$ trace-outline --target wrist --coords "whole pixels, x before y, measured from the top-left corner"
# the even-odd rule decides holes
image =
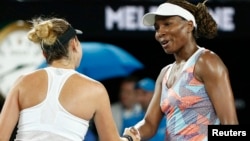
[[[127,139],[127,141],[133,141],[133,140],[132,136],[128,135],[123,135],[122,137]]]

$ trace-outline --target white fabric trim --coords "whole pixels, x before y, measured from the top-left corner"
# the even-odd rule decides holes
[[[147,26],[153,26],[155,23],[155,17],[156,15],[163,16],[178,16],[182,17],[187,20],[193,22],[194,27],[197,27],[195,19],[193,15],[187,10],[177,5],[169,3],[164,3],[160,5],[159,5],[156,11],[148,13],[143,16],[143,24]]]

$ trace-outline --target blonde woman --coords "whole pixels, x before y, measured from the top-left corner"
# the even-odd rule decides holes
[[[93,119],[97,128],[99,139],[102,141],[135,141],[140,139],[130,136],[120,137],[111,113],[110,103],[108,94],[105,88],[101,83],[75,71],[79,64],[82,56],[82,47],[76,35],[81,32],[75,29],[64,19],[52,17],[52,18],[45,18],[39,17],[32,20],[33,26],[28,35],[28,38],[32,41],[41,45],[41,48],[49,66],[23,75],[17,80],[9,92],[0,116],[0,141],[9,141],[11,135],[16,124],[18,123],[18,128],[15,140],[30,141],[43,141],[47,140],[54,141],[83,141],[89,126],[89,121]]]

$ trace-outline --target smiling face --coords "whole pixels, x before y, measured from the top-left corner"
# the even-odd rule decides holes
[[[191,21],[188,21],[178,16],[155,16],[155,25],[154,23],[155,31],[155,38],[162,46],[165,52],[169,54],[172,54],[177,52],[186,45],[187,45],[191,38],[193,38],[192,31],[193,30],[193,26]]]

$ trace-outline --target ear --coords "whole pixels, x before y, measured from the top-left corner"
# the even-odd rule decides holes
[[[69,43],[70,48],[74,51],[77,51],[77,47],[78,43],[77,38],[72,38]]]
[[[188,32],[193,32],[194,28],[193,23],[193,21],[188,21],[187,25],[188,23]]]
[[[44,57],[47,59],[47,55],[43,50],[42,52]]]

